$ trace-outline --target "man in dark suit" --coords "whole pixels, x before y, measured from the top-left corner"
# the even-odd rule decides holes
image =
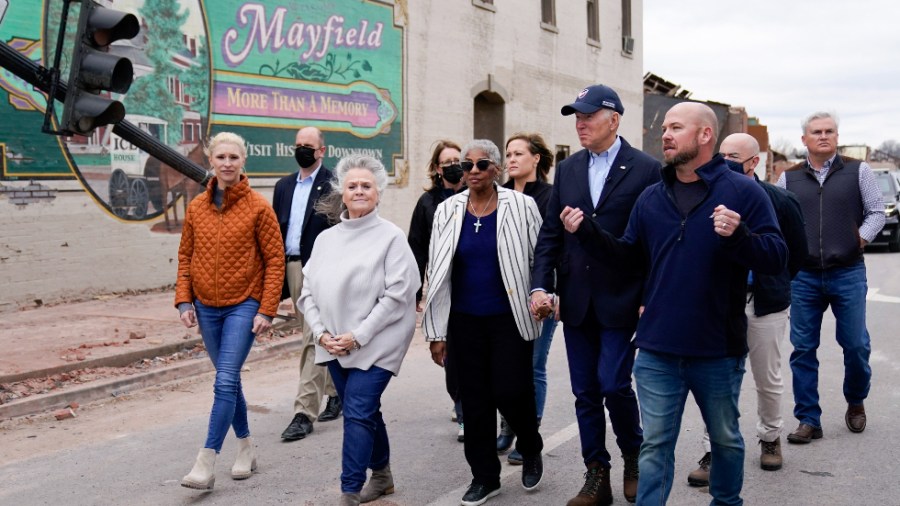
[[[562,115],[576,114],[576,129],[583,149],[558,165],[549,205],[536,247],[532,279],[532,309],[536,315],[540,307],[552,304],[551,292],[556,284],[567,351],[584,462],[587,468],[586,482],[580,493],[568,502],[569,506],[611,504],[610,456],[605,443],[605,405],[624,460],[623,485],[625,498],[633,503],[637,492],[638,459],[642,438],[637,400],[631,384],[634,349],[631,339],[635,331],[641,299],[642,273],[640,260],[630,267],[600,261],[591,256],[575,235],[566,233],[559,215],[565,207],[579,208],[602,228],[617,236],[623,234],[635,201],[645,188],[659,181],[661,163],[629,145],[617,132],[624,108],[616,92],[603,84],[583,89],[574,102],[561,108]]]
[[[315,345],[311,331],[296,308],[303,281],[302,269],[311,254],[315,239],[324,230],[330,226],[324,216],[315,212],[314,207],[319,198],[330,193],[332,173],[322,163],[326,148],[323,133],[315,127],[307,127],[299,130],[296,136],[294,156],[301,170],[279,180],[274,188],[273,203],[285,244],[286,265],[282,299],[291,297],[303,335],[303,343],[299,366],[300,376],[297,395],[294,404],[294,417],[283,433],[282,438],[287,441],[302,439],[313,431],[313,420],[324,421],[336,419],[340,414],[342,406],[326,368],[315,364]],[[319,409],[323,392],[329,396],[325,411],[319,417]]]

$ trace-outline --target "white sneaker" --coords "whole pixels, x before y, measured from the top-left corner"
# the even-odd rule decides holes
[[[458,442],[464,442],[464,426],[463,422],[458,424],[459,428],[457,438]]]

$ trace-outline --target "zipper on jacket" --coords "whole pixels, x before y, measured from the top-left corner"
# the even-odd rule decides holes
[[[214,268],[214,275],[213,279],[216,304],[217,307],[221,305],[220,301],[218,281],[219,277],[219,268],[221,248],[220,250],[221,242],[221,232],[223,225],[223,215],[222,210],[217,209],[217,214],[218,222],[216,242],[216,256]],[[224,194],[222,208],[224,209]]]
[[[681,213],[679,209],[673,193],[669,188],[664,186],[664,192],[667,196],[681,217],[679,235],[676,242],[681,242],[684,236],[686,229],[686,222],[689,216],[695,212],[703,203],[708,198],[710,191],[710,186],[706,181],[701,178],[701,179],[706,187],[706,191],[703,197],[686,215]]]
[[[820,263],[821,269],[825,269],[824,255],[823,226],[824,217],[823,212],[823,204],[824,200],[823,193],[823,183],[821,183],[818,191],[819,203],[819,229],[818,233],[819,239]]]

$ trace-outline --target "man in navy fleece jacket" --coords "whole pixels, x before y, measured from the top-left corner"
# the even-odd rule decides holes
[[[739,505],[743,478],[744,444],[740,431],[738,398],[747,352],[745,302],[748,269],[765,274],[778,274],[786,265],[787,251],[769,198],[755,182],[729,169],[721,155],[715,155],[717,120],[712,110],[704,104],[685,102],[673,106],[665,116],[662,139],[665,162],[662,181],[647,188],[637,200],[624,235],[619,239],[585,219],[581,210],[567,208],[560,214],[566,230],[604,261],[646,262],[645,308],[637,328],[635,343],[639,350],[634,369],[644,431],[639,464],[638,504],[664,504],[671,490],[674,476],[674,451],[688,391],[695,397],[710,434],[713,463],[710,485],[713,504]]]

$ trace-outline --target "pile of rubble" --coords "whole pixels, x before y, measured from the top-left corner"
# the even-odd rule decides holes
[[[143,359],[123,367],[103,367],[85,368],[38,378],[32,378],[12,383],[0,384],[0,405],[19,399],[35,395],[45,394],[57,390],[94,381],[142,373],[155,368],[162,367],[184,360],[206,357],[206,350],[201,342],[190,348],[169,355]]]

